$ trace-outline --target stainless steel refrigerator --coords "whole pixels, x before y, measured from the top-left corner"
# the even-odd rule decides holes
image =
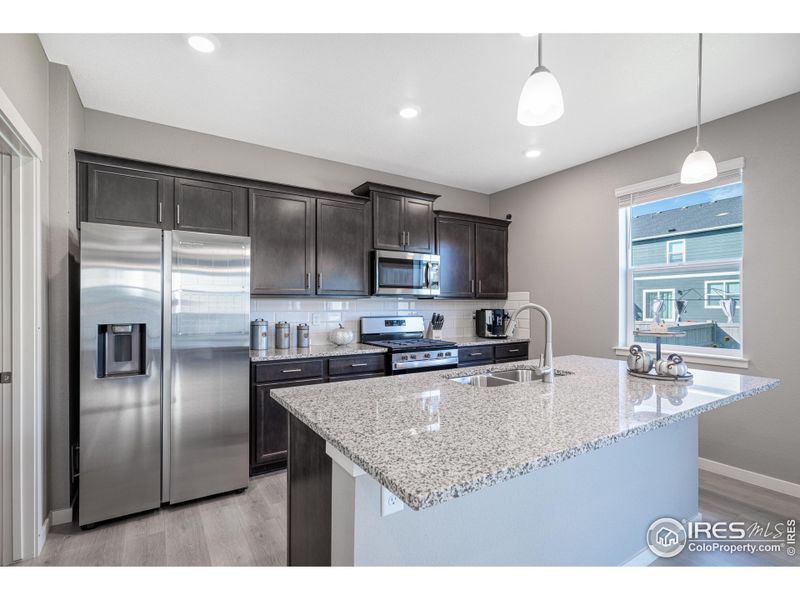
[[[80,526],[161,506],[161,502],[180,502],[248,486],[250,238],[82,222],[80,234],[80,345],[78,481]]]

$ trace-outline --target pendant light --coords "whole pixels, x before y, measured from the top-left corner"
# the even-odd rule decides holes
[[[541,126],[555,121],[563,115],[564,109],[562,91],[556,79],[550,71],[542,65],[542,40],[543,34],[539,33],[538,38],[538,65],[533,71],[523,86],[518,105],[517,119],[520,124],[528,126]]]
[[[717,177],[717,166],[712,156],[709,152],[700,149],[701,96],[702,88],[702,56],[703,34],[699,34],[698,55],[697,100],[696,144],[694,149],[686,158],[683,164],[679,180],[683,184],[690,184],[699,183],[711,180]]]

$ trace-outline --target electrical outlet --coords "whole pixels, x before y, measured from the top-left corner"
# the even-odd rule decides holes
[[[381,489],[381,516],[386,516],[403,510],[404,506],[403,502],[398,497],[382,486]]]

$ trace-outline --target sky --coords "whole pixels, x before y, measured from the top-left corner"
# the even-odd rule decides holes
[[[632,208],[632,216],[635,217],[647,214],[669,210],[743,195],[742,194],[742,182],[735,183],[678,196],[644,204],[636,205]]]

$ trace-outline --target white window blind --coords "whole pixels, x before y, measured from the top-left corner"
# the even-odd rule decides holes
[[[618,188],[614,191],[620,207],[631,206],[663,199],[687,194],[707,189],[711,186],[717,187],[740,181],[745,161],[742,157],[718,163],[718,177],[712,181],[696,184],[681,184],[679,173]]]

